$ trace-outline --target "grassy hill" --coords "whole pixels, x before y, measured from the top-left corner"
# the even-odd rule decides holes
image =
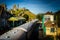
[[[36,17],[36,15],[31,12],[27,9],[23,8],[19,8],[21,9],[15,9],[17,10],[12,9],[9,11],[13,13],[10,13],[16,16],[23,16],[25,14],[27,14],[29,17],[29,19],[35,19]],[[23,15],[21,15],[21,14],[22,14]]]
[[[36,18],[36,15],[29,11],[27,11],[23,12],[29,16],[29,18],[34,19]]]

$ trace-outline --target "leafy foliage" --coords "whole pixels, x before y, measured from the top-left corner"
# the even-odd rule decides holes
[[[43,14],[37,14],[36,18],[37,16],[37,19],[42,20]]]
[[[25,20],[28,21],[29,17],[26,13],[23,17],[27,19]]]
[[[58,12],[55,12],[55,18],[54,18],[56,21],[58,25],[59,28],[60,26],[60,11],[56,11]]]

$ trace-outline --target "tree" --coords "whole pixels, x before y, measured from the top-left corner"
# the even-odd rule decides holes
[[[23,17],[26,19],[27,22],[29,20],[29,16],[26,14],[25,13]]]
[[[36,18],[37,16],[37,19],[42,20],[43,14],[37,14]]]
[[[60,26],[60,11],[56,11],[58,12],[55,12],[55,19],[58,26],[59,28]]]
[[[0,29],[1,27],[0,31],[2,28],[2,30],[6,30],[6,28],[9,29],[11,28],[9,28],[10,26],[8,22],[8,19],[14,15],[11,15],[7,10],[5,6],[6,5],[0,5],[0,12],[1,10],[0,14],[1,12],[0,17]]]

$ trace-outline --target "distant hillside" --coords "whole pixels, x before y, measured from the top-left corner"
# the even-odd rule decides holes
[[[21,9],[12,9],[8,12],[12,12],[10,13],[16,16],[23,16],[25,14],[27,14],[29,17],[29,19],[35,19],[36,17],[36,15],[31,12],[27,9],[23,8],[19,8]],[[22,14],[23,15],[21,15],[21,14]]]
[[[26,14],[30,17],[28,18],[35,19],[36,17],[36,15],[28,10],[28,9],[23,8],[19,10],[22,11],[19,13],[24,12],[23,14]]]

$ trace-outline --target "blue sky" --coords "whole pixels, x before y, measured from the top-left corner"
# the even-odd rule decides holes
[[[33,13],[37,14],[38,13],[44,13],[48,11],[50,11],[54,12],[60,10],[60,0],[0,0],[0,3],[5,3],[6,4],[8,9],[12,8],[14,4],[18,5],[19,3],[19,7],[22,8],[24,7],[28,9]]]

